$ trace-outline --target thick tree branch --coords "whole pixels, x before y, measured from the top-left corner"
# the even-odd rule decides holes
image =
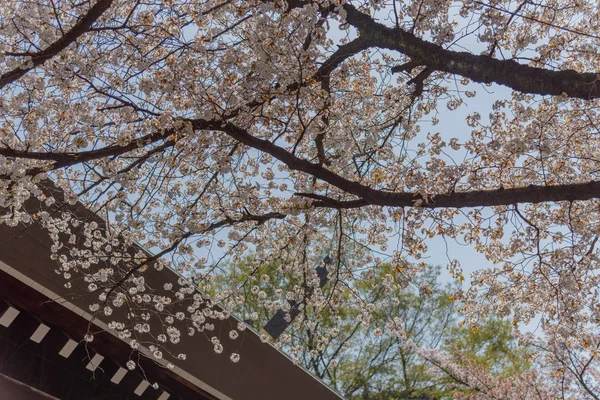
[[[505,189],[479,190],[441,194],[431,196],[410,192],[391,192],[375,189],[345,178],[317,163],[313,163],[299,157],[267,140],[261,139],[249,134],[246,130],[228,122],[209,121],[196,119],[189,121],[195,130],[210,130],[223,132],[235,140],[255,149],[271,155],[286,165],[291,169],[309,174],[340,189],[348,194],[355,195],[358,199],[347,201],[342,201],[311,193],[299,193],[300,196],[316,199],[312,206],[339,209],[360,207],[370,205],[398,207],[455,208],[496,206],[509,205],[519,203],[534,203],[585,200],[600,198],[600,181],[593,181],[582,183],[542,186],[531,185],[524,187]],[[101,149],[73,154],[65,153],[23,153],[10,149],[0,149],[0,155],[12,157],[22,157],[56,161],[54,169],[110,156],[121,155],[138,147],[139,140],[124,146],[108,146]],[[140,145],[147,144],[166,138],[174,132],[162,132],[144,136],[148,139]]]
[[[401,29],[391,28],[377,22],[369,16],[359,11],[353,6],[345,3],[344,8],[347,14],[347,22],[358,29],[360,35],[370,46],[397,51],[411,58],[413,62],[426,66],[432,69],[462,76],[481,83],[495,83],[507,86],[519,92],[543,95],[565,95],[569,97],[587,99],[600,98],[600,90],[599,73],[580,73],[573,70],[556,71],[524,65],[512,60],[498,60],[487,56],[475,55],[470,53],[447,50],[435,44],[425,41],[410,33]]]
[[[347,59],[371,47],[367,40],[364,40],[361,36],[341,46],[324,62],[315,75],[315,79],[319,81],[323,80],[326,77],[342,63]]]
[[[532,203],[586,200],[600,197],[600,181],[592,181],[585,183],[545,186],[528,185],[530,186],[508,189],[479,190],[464,192],[455,192],[430,196],[425,196],[419,193],[397,192],[389,192],[381,190],[377,190],[345,178],[319,165],[300,158],[290,153],[284,149],[266,140],[254,137],[244,130],[232,124],[226,123],[222,125],[221,130],[233,138],[251,147],[269,154],[285,164],[291,169],[307,173],[361,199],[348,203],[342,202],[332,199],[326,201],[322,199],[316,204],[323,207],[340,208],[348,208],[369,205],[400,207],[447,208],[456,208],[509,205],[517,203]]]
[[[42,64],[56,55],[65,49],[71,44],[88,31],[91,26],[112,4],[114,0],[99,0],[72,28],[56,41],[45,49],[31,55],[31,65],[18,67],[5,73],[0,76],[0,89],[17,80],[34,68]]]
[[[28,159],[52,161],[54,162],[50,169],[58,169],[81,163],[95,160],[106,157],[112,157],[121,155],[142,147],[167,139],[178,132],[175,128],[160,130],[143,136],[125,145],[112,145],[97,149],[79,152],[63,152],[59,153],[49,152],[33,152],[26,150],[20,150],[9,148],[0,148],[0,156]],[[216,122],[196,119],[191,122],[193,130],[198,130],[207,129]],[[28,171],[28,174],[39,173],[44,171]],[[175,144],[175,140],[167,140],[171,145]]]

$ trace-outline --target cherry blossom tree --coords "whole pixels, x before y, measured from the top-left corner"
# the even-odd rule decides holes
[[[161,312],[173,302],[169,296],[150,296],[143,275],[148,266],[173,268],[181,273],[180,288],[167,288],[178,298],[195,298],[194,306],[176,314],[195,323],[189,333],[172,329],[168,339],[212,327],[199,310],[202,304],[228,300],[220,296],[204,302],[194,290],[199,282],[210,281],[225,261],[239,262],[250,250],[258,254],[254,272],[281,259],[286,273],[305,279],[302,286],[276,295],[317,312],[340,305],[341,287],[350,288],[373,277],[372,270],[385,261],[398,271],[381,284],[386,291],[402,290],[426,264],[420,262],[432,237],[465,243],[490,261],[471,276],[470,287],[454,294],[471,327],[490,314],[511,318],[517,327],[538,318],[557,360],[567,361],[574,352],[587,352],[590,362],[559,367],[576,387],[589,395],[583,375],[594,375],[600,316],[597,239],[600,207],[598,103],[600,12],[598,2],[582,0],[497,1],[258,0],[80,1],[6,0],[0,6],[0,208],[4,225],[42,223],[54,241],[52,256],[68,283],[74,275],[83,276],[100,299],[90,309],[107,316],[126,302]],[[359,310],[366,330],[378,305],[357,296],[344,300],[343,306]],[[92,209],[101,221],[81,220],[67,207],[79,202]],[[329,254],[328,285],[321,287],[313,267]],[[150,323],[115,321],[110,326],[118,330],[152,331]],[[449,254],[448,271],[458,280],[464,279],[459,254]],[[401,321],[389,320],[386,334],[403,336]],[[232,283],[232,289],[243,287],[248,279]],[[493,97],[503,87],[511,93]],[[488,108],[482,99],[494,97]],[[224,350],[215,339],[215,351]]]

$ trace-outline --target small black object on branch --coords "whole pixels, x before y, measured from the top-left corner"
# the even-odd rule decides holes
[[[298,302],[291,300],[293,301],[289,301],[290,307],[290,311],[287,313],[280,309],[276,313],[266,324],[263,329],[273,340],[276,340],[287,328],[295,319],[301,311],[299,306],[303,302]],[[327,254],[323,260],[323,265],[320,265],[315,268],[319,282],[319,288],[323,288],[328,282],[328,276],[327,265],[331,265],[333,260]],[[314,291],[314,287],[305,285],[305,299],[311,296]],[[289,314],[289,321],[286,321],[286,314]]]

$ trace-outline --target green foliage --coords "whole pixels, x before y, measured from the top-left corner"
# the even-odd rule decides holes
[[[517,350],[508,322],[487,319],[477,331],[457,327],[459,317],[456,311],[452,296],[457,287],[439,283],[440,267],[428,266],[417,276],[411,277],[411,285],[403,290],[390,290],[382,283],[403,273],[398,267],[384,264],[354,288],[336,287],[339,296],[321,311],[306,307],[298,318],[311,322],[315,329],[307,330],[297,323],[291,323],[281,343],[282,350],[295,357],[307,369],[349,399],[435,399],[450,398],[455,389],[455,381],[435,370],[428,362],[415,353],[412,347],[405,345],[408,338],[420,348],[439,348],[468,356],[494,373],[507,374],[526,370],[529,366],[522,350]],[[267,299],[284,299],[286,292],[302,287],[303,277],[290,276],[281,264],[261,265],[248,258],[242,263],[227,266],[222,273],[202,289],[214,295],[220,294],[225,305],[235,314],[243,318],[252,318],[254,327],[258,332],[275,313],[272,302],[258,299],[257,292],[264,291]],[[377,304],[375,316],[366,322],[358,309],[344,307],[344,299],[358,295],[368,303]],[[399,337],[386,333],[386,324],[398,317],[407,337]],[[248,282],[231,293],[227,283],[244,281]],[[235,297],[242,295],[245,301],[234,301]],[[282,292],[276,293],[274,287],[282,288]]]
[[[512,334],[512,327],[509,321],[492,318],[487,318],[475,329],[463,327],[456,327],[452,329],[443,346],[445,350],[452,352],[459,352],[478,364],[487,368],[492,374],[507,376],[511,374],[524,372],[531,367],[528,357],[527,349],[518,346]]]

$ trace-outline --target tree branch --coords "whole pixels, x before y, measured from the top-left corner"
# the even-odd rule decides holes
[[[327,198],[314,203],[315,206],[335,208],[348,208],[369,205],[400,207],[445,208],[456,208],[509,205],[517,203],[532,203],[586,200],[600,197],[600,181],[593,181],[582,183],[542,186],[531,185],[524,187],[505,189],[479,190],[426,196],[418,193],[404,192],[391,192],[374,189],[354,181],[345,178],[319,165],[300,158],[290,153],[283,148],[263,139],[252,136],[247,131],[229,123],[223,123],[220,130],[237,140],[251,147],[269,154],[281,161],[291,169],[307,173],[360,198],[349,203]],[[304,193],[303,197],[314,197]]]
[[[27,159],[53,161],[54,163],[50,169],[58,169],[85,162],[91,161],[102,158],[118,156],[134,150],[141,147],[167,139],[172,135],[178,133],[177,129],[171,128],[154,132],[143,136],[125,145],[111,145],[97,149],[79,152],[63,152],[59,153],[49,152],[33,152],[26,150],[20,150],[9,148],[0,148],[0,156]],[[215,124],[215,121],[209,121],[197,119],[190,122],[194,130],[199,130],[206,129]],[[31,175],[42,172],[42,170],[34,169],[26,173]],[[176,144],[174,140],[167,140],[170,145]]]
[[[449,50],[435,44],[423,40],[409,32],[401,29],[391,28],[377,22],[369,16],[359,11],[353,6],[346,3],[343,7],[347,14],[347,22],[358,29],[360,35],[370,46],[397,51],[409,57],[416,63],[427,66],[432,69],[462,76],[481,83],[495,83],[506,86],[520,92],[543,95],[565,95],[572,98],[591,99],[600,97],[599,73],[580,73],[573,70],[556,71],[524,65],[512,60],[499,60],[486,56]]]
[[[71,44],[88,31],[92,24],[99,19],[102,14],[112,5],[113,0],[99,0],[72,28],[56,41],[52,43],[49,47],[36,53],[31,54],[31,66],[18,67],[6,72],[0,76],[0,89],[24,76],[26,73],[50,59],[65,49]]]
[[[533,203],[588,200],[600,197],[600,180],[581,183],[541,186],[535,185],[506,189],[479,190],[432,195],[410,192],[392,192],[376,189],[345,178],[317,163],[313,163],[297,156],[267,140],[258,138],[250,134],[246,130],[231,123],[196,119],[188,121],[195,130],[206,130],[221,131],[237,141],[274,157],[293,170],[306,173],[332,185],[347,193],[359,197],[356,200],[343,201],[312,193],[299,193],[298,195],[315,199],[313,206],[318,207],[344,209],[361,207],[368,205],[399,207],[448,208],[483,207],[509,205],[520,203]],[[51,160],[56,161],[54,169],[109,156],[120,155],[137,148],[139,140],[124,146],[108,146],[101,149],[72,154],[66,153],[31,153],[8,149],[0,149],[0,155]],[[147,140],[145,144],[167,138],[174,132],[163,131],[144,136]]]

